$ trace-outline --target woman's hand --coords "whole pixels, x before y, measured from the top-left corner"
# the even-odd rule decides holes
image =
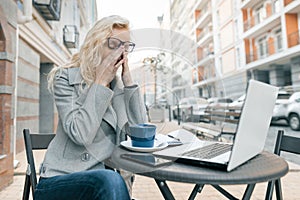
[[[122,66],[122,74],[121,72],[122,79],[124,86],[129,86],[133,85],[133,83],[130,72],[128,64],[128,59],[127,57],[128,53],[124,53],[123,56],[124,54],[124,59],[123,57],[124,62]]]
[[[114,51],[105,58],[104,59],[101,63],[101,65],[97,67],[96,72],[96,74],[95,83],[100,84],[104,86],[106,86],[113,80],[116,75],[116,73],[120,66],[124,63],[125,59],[119,60],[120,56],[124,53],[124,47],[122,46],[115,51]]]

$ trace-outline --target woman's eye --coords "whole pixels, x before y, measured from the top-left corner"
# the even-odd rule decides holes
[[[117,48],[118,47],[118,43],[116,42],[112,42],[112,46],[113,48]]]

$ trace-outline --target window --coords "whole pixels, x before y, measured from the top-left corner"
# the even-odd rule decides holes
[[[193,84],[197,83],[198,81],[198,71],[197,70],[193,70]]]
[[[266,17],[266,10],[262,4],[261,6],[256,9],[255,11],[256,15],[256,19],[254,20],[256,20],[256,24],[258,24],[262,22]]]
[[[198,90],[200,98],[202,95],[203,97],[203,88],[199,88]]]
[[[219,48],[222,49],[221,36],[220,31],[217,36],[218,38],[219,44]]]
[[[279,30],[275,31],[275,44],[276,52],[280,51],[281,49],[282,51],[282,38],[281,29],[277,29]]]
[[[273,10],[274,12],[272,13],[278,13],[280,10],[280,4],[279,0],[273,0]]]
[[[220,68],[221,70],[223,66],[222,58],[221,56],[219,60]]]
[[[210,85],[208,85],[207,88],[208,97],[212,97],[213,96],[212,93],[212,86]]]
[[[268,55],[268,51],[267,40],[266,36],[263,37],[258,40],[258,52],[259,58],[263,58],[267,56]]]
[[[238,47],[236,50],[236,65],[238,69],[241,65],[240,54],[240,50]]]
[[[239,20],[235,19],[234,24],[235,34],[234,32],[236,39],[237,42],[239,39],[239,26],[238,21]]]

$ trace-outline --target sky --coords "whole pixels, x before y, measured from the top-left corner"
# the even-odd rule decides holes
[[[146,28],[159,28],[160,26],[157,17],[164,15],[164,23],[167,20],[165,16],[168,15],[169,7],[169,0],[96,0],[97,2],[98,19],[102,19],[100,18],[111,15],[119,15],[126,18],[130,21],[130,28],[132,31],[139,30]],[[135,51],[129,55],[129,63],[134,64],[140,65],[142,58],[149,57],[157,55],[159,53],[156,51],[146,50],[144,51]]]
[[[120,15],[126,18],[130,21],[131,25],[131,29],[150,28],[156,28],[160,26],[157,20],[157,17],[162,15],[168,7],[169,0],[97,0],[98,14],[98,18],[102,18],[102,17],[115,14]]]

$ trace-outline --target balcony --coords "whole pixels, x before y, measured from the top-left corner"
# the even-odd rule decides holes
[[[197,1],[197,2],[195,6],[194,10],[201,10],[206,4],[210,3],[210,0],[201,0]]]
[[[213,52],[209,52],[206,56],[203,56],[203,59],[199,60],[197,64],[197,65],[204,66],[209,65],[214,62],[214,60],[215,56],[214,56]]]
[[[198,48],[197,51],[197,60],[200,61],[205,58],[213,55],[214,54],[213,49],[213,47],[209,48],[210,47],[206,47],[202,48]]]
[[[278,13],[267,16],[263,18],[257,19],[259,17],[255,16],[244,22],[244,31],[243,38],[251,38],[256,37],[264,33],[265,33],[276,26],[277,26],[281,23],[280,20],[280,15],[281,14]]]
[[[300,11],[300,1],[296,0],[293,0],[289,2],[287,0],[285,7],[286,13],[299,13]]]
[[[241,9],[250,8],[251,8],[258,3],[262,1],[260,0],[242,0],[241,3]]]
[[[265,21],[276,13],[275,10],[271,9],[270,8],[269,13],[262,15],[264,14],[258,13],[257,13],[253,16],[248,19],[249,20],[244,21],[244,32],[245,32],[258,25]]]
[[[282,45],[282,39],[278,39],[271,42],[269,42],[265,41],[258,44],[258,46],[257,51],[252,51],[252,53],[246,54],[246,62],[247,64],[255,61],[263,59],[269,56],[280,52],[283,50]]]
[[[300,32],[298,31],[296,32],[295,32],[287,36],[288,46],[289,48],[300,44],[300,36],[299,38]]]
[[[207,44],[213,40],[213,30],[211,26],[208,26],[210,27],[204,29],[197,37],[197,45],[200,46],[206,46]]]
[[[202,28],[206,27],[207,24],[212,21],[212,14],[211,9],[212,8],[208,9],[205,11],[201,10],[201,12],[198,18],[198,20],[196,20],[196,26],[195,26],[196,28],[194,29],[198,28]]]

